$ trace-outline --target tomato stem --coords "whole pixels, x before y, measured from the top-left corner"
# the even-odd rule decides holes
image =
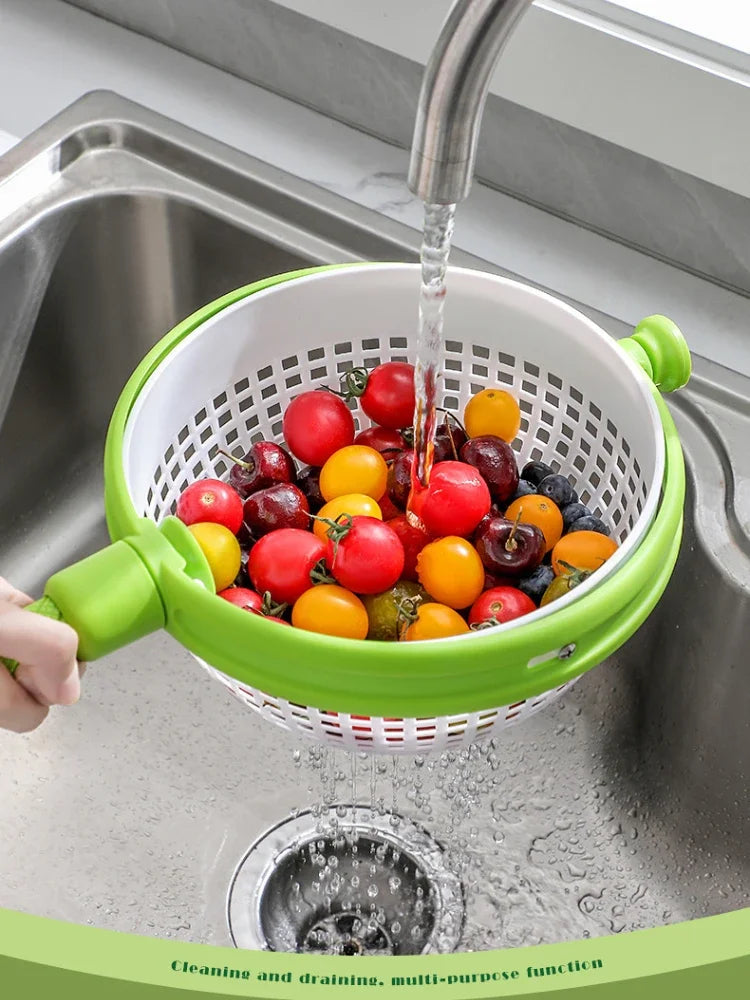
[[[363,367],[358,367],[345,372],[341,376],[340,381],[344,391],[342,394],[345,399],[358,398],[362,396],[366,389],[369,377],[369,373],[367,369]]]
[[[333,576],[329,573],[325,563],[325,559],[320,559],[312,568],[309,575],[313,585],[328,584],[336,584],[337,582]]]
[[[489,619],[474,623],[469,626],[470,630],[475,631],[483,630],[492,627],[500,626],[503,623],[494,616]]]
[[[570,585],[569,589],[572,589],[590,576],[592,571],[578,568],[562,560],[558,560],[559,565],[563,566],[567,571],[564,575],[570,578]]]
[[[333,542],[333,561],[335,561],[339,544],[348,534],[352,530],[353,524],[353,516],[347,513],[340,513],[335,520],[328,518],[320,517],[319,515],[307,514],[311,519],[321,522],[329,526],[326,532],[327,537]]]
[[[422,595],[418,594],[411,597],[405,597],[396,604],[397,616],[398,640],[400,642],[407,628],[418,620],[418,608],[423,599]]]
[[[274,602],[270,591],[265,591],[262,597],[262,604],[260,613],[264,616],[275,617],[280,617],[285,613],[288,608],[288,603],[278,603]]]

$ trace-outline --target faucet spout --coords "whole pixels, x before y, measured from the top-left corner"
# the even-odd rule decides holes
[[[456,0],[449,13],[425,70],[418,106],[408,179],[409,189],[427,203],[454,204],[468,196],[473,175],[477,140],[490,79],[504,45],[532,0]]]

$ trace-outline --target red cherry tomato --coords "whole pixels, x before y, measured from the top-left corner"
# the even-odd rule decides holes
[[[478,471],[466,463],[446,460],[433,466],[427,490],[415,494],[412,510],[422,521],[427,530],[436,537],[455,535],[465,537],[471,535],[481,520],[490,510],[491,498],[488,486]]]
[[[293,604],[312,584],[310,573],[313,568],[326,554],[326,544],[311,532],[293,528],[275,530],[261,538],[251,550],[248,561],[248,573],[256,591],[264,594],[267,590],[275,602]]]
[[[386,454],[386,458],[392,457],[397,452],[407,448],[406,442],[399,431],[385,427],[373,426],[359,432],[354,439],[354,444],[366,446]]]
[[[214,523],[221,524],[234,534],[238,532],[242,524],[243,518],[242,501],[238,493],[232,486],[217,479],[204,479],[193,483],[186,488],[177,500],[176,509],[176,516],[188,526],[198,523]]]
[[[245,610],[253,612],[261,612],[263,602],[261,596],[254,591],[244,587],[231,587],[219,592],[218,596],[231,603]]]
[[[405,362],[394,361],[382,364],[373,369],[369,374],[366,387],[360,398],[361,407],[370,419],[385,428],[398,429],[413,425],[415,402],[414,379],[414,366]]]
[[[404,548],[397,534],[381,520],[365,516],[354,516],[349,525],[343,524],[338,542],[329,536],[326,563],[336,580],[346,589],[358,594],[376,594],[389,589],[400,579],[404,566]]]
[[[529,597],[517,588],[510,586],[500,586],[484,592],[480,595],[471,607],[468,617],[469,624],[473,625],[485,622],[492,623],[503,623],[517,618],[536,610],[536,605]]]
[[[404,566],[402,573],[402,578],[414,581],[418,581],[417,566],[417,557],[422,550],[432,539],[428,532],[422,527],[411,525],[405,515],[398,512],[396,516],[386,522],[398,536],[403,546],[405,555]]]
[[[300,394],[288,405],[283,418],[283,434],[289,448],[300,461],[313,466],[322,466],[335,451],[352,444],[355,430],[352,413],[342,399],[331,392],[312,390]]]

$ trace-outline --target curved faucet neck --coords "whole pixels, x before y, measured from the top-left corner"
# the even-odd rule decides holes
[[[504,45],[532,0],[456,0],[448,15],[425,70],[418,106],[408,180],[411,191],[428,203],[453,204],[462,200],[469,192],[473,175],[477,140],[490,79]]]

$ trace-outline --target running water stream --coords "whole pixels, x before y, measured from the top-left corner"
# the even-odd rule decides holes
[[[443,355],[443,321],[446,290],[445,279],[454,226],[456,204],[444,205],[426,203],[425,208],[423,238],[421,250],[421,283],[415,373],[415,396],[416,400],[414,434],[415,459],[412,474],[412,493],[409,503],[409,514],[414,519],[414,500],[428,487],[433,456],[439,385]]]

